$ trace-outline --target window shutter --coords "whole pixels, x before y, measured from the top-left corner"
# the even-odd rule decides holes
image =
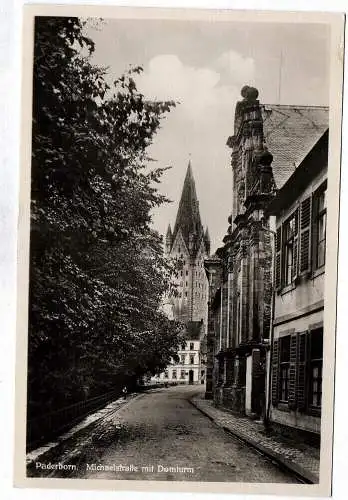
[[[294,245],[293,248],[293,274],[292,279],[296,279],[299,273],[298,257],[299,237],[298,239],[299,231],[299,209],[297,209],[294,215],[295,223]]]
[[[297,401],[296,394],[296,376],[297,368],[296,370],[297,364],[297,344],[298,334],[292,334],[290,340],[290,359],[289,380],[288,401],[288,405],[290,409],[295,409]]]
[[[298,359],[297,382],[297,408],[301,411],[305,411],[307,404],[307,370],[308,348],[308,332],[303,332],[298,334]]]
[[[275,283],[276,289],[280,288],[281,284],[281,236],[282,230],[281,232],[281,227],[279,227],[276,232],[276,249],[275,247],[276,255],[276,260],[275,279]]]
[[[300,257],[299,261],[300,265],[300,273],[308,272],[310,269],[310,246],[311,214],[311,196],[301,202],[300,223]]]
[[[279,399],[279,340],[275,339],[273,343],[272,362],[272,375],[271,373],[272,388],[271,395],[272,399],[272,403],[275,407],[278,403]]]

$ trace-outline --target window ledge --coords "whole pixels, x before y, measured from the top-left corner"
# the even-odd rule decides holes
[[[295,289],[296,288],[296,284],[297,283],[293,282],[288,285],[287,285],[280,289],[278,293],[281,295],[283,295]]]
[[[312,279],[314,279],[319,276],[325,273],[325,265],[313,271],[310,277]]]
[[[309,407],[307,411],[308,415],[319,417],[321,417],[321,408],[317,407]]]
[[[279,403],[278,401],[277,409],[281,411],[288,412],[289,414],[290,410],[288,404],[288,402],[284,402],[280,401]]]

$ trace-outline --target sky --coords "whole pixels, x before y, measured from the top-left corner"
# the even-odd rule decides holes
[[[241,99],[240,90],[245,85],[257,86],[260,103],[268,104],[329,105],[329,26],[322,24],[288,24],[237,22],[108,19],[100,23],[90,23],[87,33],[95,42],[93,60],[96,64],[108,67],[109,78],[113,80],[129,69],[130,65],[141,65],[145,71],[136,78],[138,88],[147,98],[174,99],[180,103],[167,115],[149,150],[158,167],[172,166],[164,175],[159,190],[173,202],[162,206],[153,213],[153,224],[160,233],[165,233],[169,223],[173,227],[189,158],[192,165],[200,207],[202,223],[209,228],[213,252],[221,245],[228,226],[227,220],[232,207],[232,193],[231,150],[225,145],[228,138],[233,132],[235,102]]]

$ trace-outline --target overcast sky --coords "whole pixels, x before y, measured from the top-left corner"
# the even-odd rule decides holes
[[[145,71],[137,79],[139,90],[151,98],[180,100],[180,104],[166,118],[149,152],[157,161],[158,166],[173,166],[165,174],[160,188],[174,203],[160,207],[154,214],[154,226],[163,234],[169,222],[173,227],[187,165],[190,156],[194,174],[203,225],[208,226],[212,241],[212,252],[219,246],[228,226],[227,219],[231,209],[232,193],[232,179],[230,163],[230,151],[226,144],[227,137],[233,134],[234,112],[236,101],[240,99],[240,88],[246,84],[258,87],[260,102],[268,104],[328,105],[329,78],[329,29],[326,25],[312,24],[284,24],[220,22],[153,20],[107,20],[97,29],[90,27],[87,34],[95,41],[94,63],[109,67],[110,78],[119,77],[131,65],[142,65]]]

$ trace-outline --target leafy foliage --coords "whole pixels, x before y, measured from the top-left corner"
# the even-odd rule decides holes
[[[149,102],[137,90],[133,76],[142,70],[136,67],[115,81],[111,90],[105,81],[105,70],[91,64],[90,57],[94,49],[94,43],[84,36],[83,24],[78,18],[38,17],[35,26],[31,208],[29,361],[28,368],[28,404],[29,416],[117,387],[148,372],[154,373],[166,366],[180,344],[181,326],[168,320],[160,310],[161,299],[169,284],[172,269],[162,256],[161,237],[151,229],[151,210],[166,201],[154,185],[160,181],[163,169],[149,169],[146,151],[160,125],[161,119],[174,106],[174,102]],[[80,49],[90,53],[84,57]]]

